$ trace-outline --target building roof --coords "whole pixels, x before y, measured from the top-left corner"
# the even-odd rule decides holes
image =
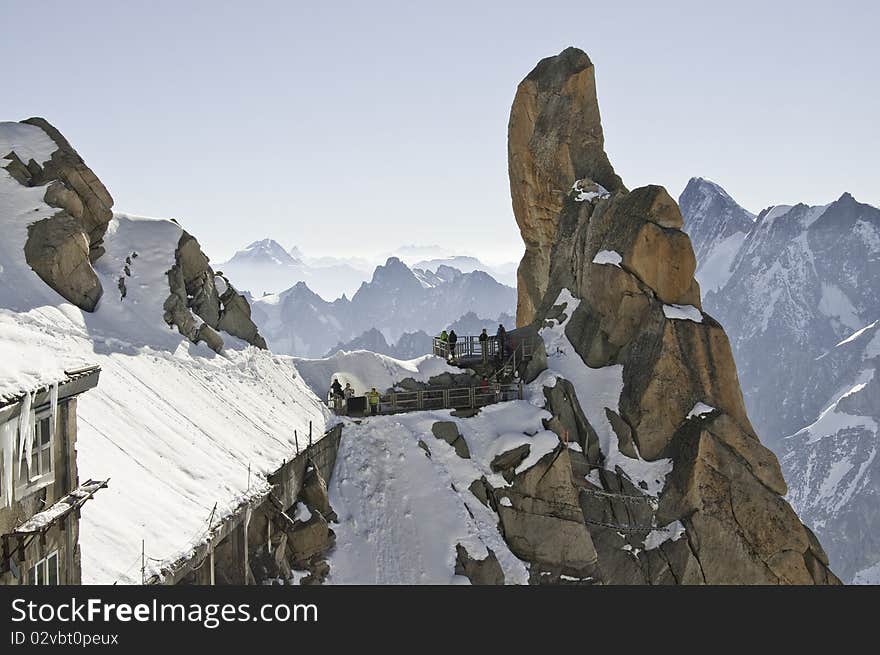
[[[27,393],[33,393],[35,398],[35,406],[41,404],[43,394],[48,396],[51,387],[57,383],[59,387],[59,398],[76,395],[96,386],[101,368],[96,365],[66,370],[65,369],[61,378],[43,382],[34,388],[18,390],[13,392],[0,393],[0,412],[5,409],[20,402]]]

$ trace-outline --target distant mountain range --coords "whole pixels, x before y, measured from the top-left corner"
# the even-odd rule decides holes
[[[431,336],[454,324],[471,331],[479,326],[494,329],[500,321],[512,327],[516,296],[515,289],[499,283],[487,273],[479,271],[465,273],[445,265],[439,266],[435,272],[411,269],[398,258],[389,258],[385,264],[376,268],[369,282],[363,282],[351,299],[344,295],[331,302],[324,300],[303,281],[282,292],[251,299],[252,316],[274,352],[305,357],[319,357],[338,349],[350,350],[363,348],[408,359],[431,351]]]
[[[352,297],[364,282],[370,279],[374,268],[393,256],[414,270],[418,269],[435,274],[442,265],[465,273],[480,271],[488,273],[496,280],[510,286],[516,286],[516,262],[489,265],[472,256],[456,255],[438,246],[403,246],[379,260],[360,257],[308,257],[295,245],[288,251],[275,240],[267,238],[253,243],[235,253],[229,260],[219,264],[217,268],[234,280],[240,289],[249,291],[255,297],[283,292],[299,282],[306,282],[310,289],[327,301],[343,296]]]
[[[877,325],[880,318],[880,209],[856,201],[849,193],[824,206],[780,205],[765,209],[756,216],[742,208],[716,183],[694,177],[680,196],[680,204],[698,262],[697,277],[704,295],[703,308],[722,323],[730,339],[750,417],[763,441],[780,456],[789,486],[789,498],[803,520],[812,527],[829,551],[832,568],[845,580],[880,583],[880,460],[876,456],[880,440],[880,338]]]
[[[372,271],[368,263],[357,260],[344,260],[332,258],[307,259],[295,246],[289,253],[278,242],[271,239],[262,239],[235,253],[228,261],[219,264],[217,268],[233,279],[242,290],[249,290],[254,297],[285,291],[298,282],[306,282],[316,293],[326,298],[336,298],[345,293],[351,295]]]
[[[422,330],[404,333],[395,343],[389,344],[382,333],[374,327],[349,342],[337,344],[327,352],[325,356],[330,356],[339,351],[367,350],[378,353],[388,355],[397,359],[408,360],[432,352],[434,334],[430,335]],[[454,330],[458,335],[478,335],[483,328],[487,329],[490,334],[494,334],[499,324],[503,324],[507,330],[515,329],[515,316],[505,313],[494,319],[479,318],[475,312],[471,311],[444,328],[450,331]]]

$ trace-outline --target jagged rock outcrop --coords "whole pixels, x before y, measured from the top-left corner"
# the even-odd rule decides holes
[[[517,325],[525,325],[533,320],[536,307],[544,296],[550,265],[550,256],[564,199],[576,181],[587,177],[613,193],[624,188],[606,156],[596,94],[594,68],[586,53],[570,47],[556,57],[544,59],[519,85],[511,112],[508,130],[508,160],[514,213],[527,249],[518,271]]]
[[[540,328],[565,318],[564,334],[579,358],[592,370],[621,371],[622,385],[617,404],[598,407],[593,396],[609,390],[569,385],[544,389],[553,417],[546,426],[578,443],[582,451],[565,457],[577,493],[567,489],[560,478],[557,492],[566,498],[575,493],[595,557],[596,575],[608,583],[825,583],[838,581],[827,567],[827,557],[783,497],[787,490],[776,457],[760,443],[747,415],[728,339],[721,325],[701,310],[699,286],[694,278],[696,262],[677,204],[661,186],[647,186],[627,192],[604,153],[592,65],[586,55],[571,48],[541,62],[520,85],[511,113],[509,140],[510,176],[514,210],[527,250],[518,274],[521,283],[517,322]],[[517,534],[523,530],[501,506],[502,525],[512,549],[531,561],[541,561],[540,546]],[[667,461],[672,467],[660,480],[641,479],[637,473]],[[613,440],[602,445],[595,440],[601,426]],[[657,485],[656,496],[646,493],[652,484]]]
[[[530,572],[533,583],[558,582],[561,576],[576,580],[594,581],[598,576],[596,551],[579,507],[577,490],[571,481],[571,466],[568,449],[561,446],[544,456],[533,466],[517,474],[515,470],[529,452],[526,445],[502,454],[492,462],[492,469],[500,471],[511,484],[507,487],[492,490],[492,502],[499,514],[501,531],[512,553],[531,563]]]
[[[56,214],[30,226],[25,251],[26,261],[40,278],[67,300],[86,311],[94,311],[103,292],[102,286],[91,264],[103,253],[102,240],[112,216],[113,200],[105,187],[58,130],[44,119],[36,117],[22,122],[41,128],[57,146],[50,159],[40,164],[34,160],[24,161],[14,152],[0,154],[5,160],[3,166],[20,184],[31,187],[46,186],[43,202],[60,210]]]
[[[504,574],[495,554],[491,549],[487,549],[487,554],[483,559],[473,558],[461,544],[456,544],[455,574],[467,577],[473,585],[504,585]]]
[[[432,427],[432,432],[435,437],[444,441],[452,446],[458,456],[465,459],[470,459],[470,452],[466,441],[459,431],[456,423],[451,421],[437,421]]]
[[[197,240],[185,231],[181,235],[175,254],[175,263],[167,273],[171,292],[164,304],[164,319],[168,324],[176,327],[180,333],[195,343],[202,341],[217,353],[223,349],[223,341],[217,330],[226,332],[262,349],[266,349],[267,345],[251,318],[250,306],[247,301],[222,274],[215,273],[209,264],[209,259],[202,251]]]
[[[67,300],[85,311],[93,312],[105,291],[93,265],[104,253],[103,240],[112,217],[113,199],[99,179],[56,128],[41,118],[32,118],[22,122],[41,129],[57,147],[42,165],[33,159],[24,162],[16,152],[1,153],[6,171],[20,184],[31,187],[45,187],[44,203],[59,209],[57,213],[29,225],[27,242],[24,247],[25,260],[40,278]],[[215,274],[195,238],[183,230],[175,254],[175,265],[167,272],[170,294],[164,304],[164,319],[193,342],[203,342],[218,353],[223,347],[222,331],[265,350],[266,344],[252,320],[249,302],[221,275]],[[119,278],[116,285],[122,298],[126,298],[127,290],[124,276]],[[131,274],[126,264],[125,275]]]
[[[82,229],[81,223],[74,217],[62,211],[49,218],[38,221],[28,227],[28,239],[25,245],[25,257],[28,264],[40,278],[59,293],[64,298],[83,310],[93,311],[102,295],[103,289],[97,275],[92,267],[89,256],[90,246],[88,238]]]

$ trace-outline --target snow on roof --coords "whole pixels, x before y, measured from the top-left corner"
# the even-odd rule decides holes
[[[312,421],[315,433],[322,434],[330,414],[295,371],[290,361],[223,334],[226,347],[222,355],[188,341],[164,323],[162,306],[169,293],[167,275],[182,229],[172,221],[117,214],[109,225],[104,243],[106,252],[94,266],[105,292],[94,313],[84,312],[64,300],[37,277],[23,259],[28,224],[56,212],[42,202],[45,187],[25,188],[0,168],[0,213],[4,228],[0,254],[0,392],[24,390],[59,379],[65,370],[96,363],[103,369],[98,387],[80,397],[78,408],[78,464],[81,475],[98,479],[112,478],[118,482],[83,507],[80,537],[84,583],[139,583],[141,539],[146,543],[148,576],[205,540],[208,519],[216,502],[215,521],[233,511],[242,501],[265,492],[265,474],[274,471],[295,452],[294,429],[305,435]],[[4,123],[2,134],[29,134],[28,151],[37,160],[50,149],[30,127],[9,129]],[[133,251],[125,299],[121,298],[115,285]]]
[[[60,518],[65,516],[81,506],[87,501],[92,498],[97,491],[106,487],[107,481],[98,481],[90,480],[71,492],[43,511],[33,515],[14,530],[14,533],[25,534],[40,532]]]

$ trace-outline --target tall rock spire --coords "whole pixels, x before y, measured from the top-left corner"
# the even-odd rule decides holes
[[[513,102],[508,129],[509,174],[514,213],[526,246],[526,252],[518,272],[519,295],[517,313],[518,326],[532,322],[536,307],[546,290],[551,250],[564,197],[578,179],[589,178],[611,192],[623,189],[623,183],[615,173],[604,151],[604,141],[596,93],[594,67],[585,52],[569,47],[557,56],[543,59],[519,85]]]
[[[787,490],[776,456],[762,445],[748,418],[728,338],[720,324],[701,310],[700,289],[694,278],[696,262],[679,207],[663,187],[651,185],[628,191],[614,172],[603,149],[592,66],[586,54],[572,48],[541,62],[520,85],[510,114],[509,165],[514,211],[527,248],[519,270],[518,324],[550,332],[557,347],[546,353],[546,369],[563,377],[570,373],[573,394],[545,392],[560,435],[579,443],[582,453],[571,453],[573,470],[591,471],[590,475],[572,475],[597,553],[600,577],[608,583],[687,582],[758,584],[838,582],[819,543],[783,498]],[[665,529],[668,538],[659,546],[633,541],[607,517],[633,517],[617,498],[633,504],[640,494],[651,494],[642,509],[641,523]],[[541,372],[534,366],[527,377],[534,380]]]

